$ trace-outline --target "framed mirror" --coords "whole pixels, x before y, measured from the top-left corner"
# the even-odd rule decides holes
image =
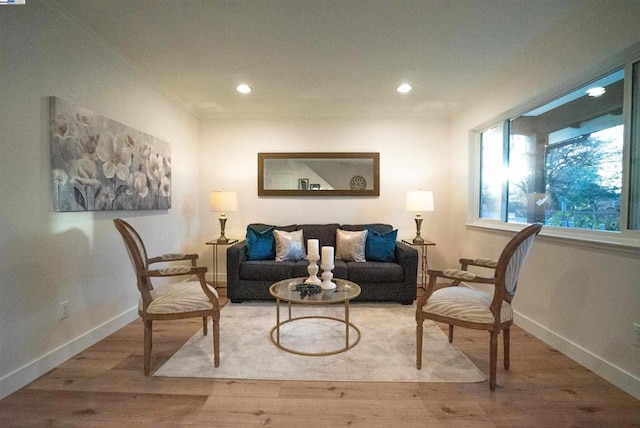
[[[295,152],[293,153],[258,153],[258,196],[379,196],[380,192],[379,183],[379,153],[369,153],[353,152],[337,153],[333,152],[323,153],[315,153]]]

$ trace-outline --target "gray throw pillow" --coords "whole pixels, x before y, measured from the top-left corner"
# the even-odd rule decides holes
[[[345,261],[366,262],[365,253],[365,246],[368,230],[356,231],[346,231],[338,228],[336,235],[336,259]]]
[[[276,252],[275,261],[286,261],[288,260],[295,261],[303,259],[305,255],[303,232],[302,230],[292,232],[288,232],[279,230],[274,230],[273,233],[275,240]]]

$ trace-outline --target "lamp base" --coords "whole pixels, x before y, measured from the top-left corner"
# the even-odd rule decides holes
[[[227,243],[230,241],[229,240],[225,235],[226,216],[225,217],[223,213],[219,218],[221,230],[221,234],[219,238],[217,240],[218,243]]]
[[[421,228],[422,220],[423,220],[420,215],[421,214],[418,214],[415,219],[416,225],[416,237],[413,239],[413,243],[418,244],[423,244],[424,240],[421,236]]]

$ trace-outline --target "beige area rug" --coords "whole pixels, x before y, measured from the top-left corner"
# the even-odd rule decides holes
[[[211,335],[203,336],[200,330],[154,374],[155,376],[285,380],[360,381],[427,382],[481,382],[487,378],[458,348],[448,342],[446,335],[432,322],[424,321],[424,345],[422,370],[415,368],[416,343],[415,305],[351,303],[350,308],[350,321],[361,330],[361,341],[344,353],[326,356],[306,356],[296,355],[277,348],[269,337],[276,320],[276,303],[262,302],[247,302],[240,304],[228,304],[221,310],[220,338],[221,365],[214,368]],[[345,346],[345,325],[336,321],[312,319],[304,319],[285,324],[281,329],[281,344],[301,351],[310,352],[337,350]],[[316,315],[344,318],[344,305],[338,304],[326,306],[293,306],[293,317]],[[350,333],[351,344],[358,334],[352,327]],[[286,305],[282,305],[281,317],[287,316]]]

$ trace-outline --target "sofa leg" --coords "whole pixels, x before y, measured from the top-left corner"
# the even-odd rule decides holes
[[[230,299],[231,303],[242,303],[243,301],[244,300]]]

